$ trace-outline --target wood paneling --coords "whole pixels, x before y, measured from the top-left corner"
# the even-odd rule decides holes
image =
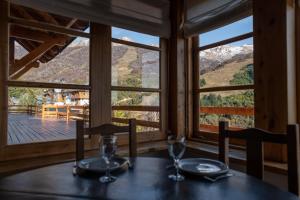
[[[185,134],[186,128],[186,106],[185,101],[186,97],[185,64],[185,40],[183,35],[183,31],[182,24],[184,13],[183,15],[183,10],[184,5],[183,0],[175,0],[171,2],[171,31],[172,31],[170,40],[169,61],[169,113],[169,128],[172,133],[177,134]]]
[[[100,125],[104,123],[111,123],[111,59],[112,55],[111,38],[111,27],[109,26],[93,23],[91,23],[91,27],[90,52],[90,83],[91,87],[90,94],[90,108],[90,118],[92,127]]]
[[[254,45],[255,49],[254,54],[254,59],[255,99],[255,126],[266,130],[282,132],[285,131],[288,122],[287,91],[287,61],[286,30],[286,1],[279,1],[275,4],[272,0],[267,0],[263,1],[259,0],[254,0],[253,3],[254,39]],[[266,145],[265,154],[267,159],[281,161],[285,160],[283,154],[283,147],[279,145]]]
[[[8,22],[9,12],[9,5],[7,1],[0,1],[0,25],[1,29],[0,34],[0,147],[4,147],[6,145],[7,141],[7,121],[8,113],[7,111],[8,107],[7,103],[8,95],[8,91],[6,82],[8,77],[9,69],[9,26]]]

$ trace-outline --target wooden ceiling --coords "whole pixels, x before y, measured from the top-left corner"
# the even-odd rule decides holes
[[[77,37],[72,37],[68,36],[47,31],[38,30],[20,26],[12,24],[10,32],[12,37],[29,52],[31,52],[41,47],[41,45],[47,43],[46,47],[47,51],[43,52],[38,61],[45,63],[51,60],[73,41]],[[28,20],[39,22],[43,22],[54,25],[73,29],[82,31],[89,27],[89,23],[79,20],[61,16],[21,6],[12,4],[11,7],[11,16]]]

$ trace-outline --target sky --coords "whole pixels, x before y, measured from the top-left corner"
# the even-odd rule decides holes
[[[236,22],[220,28],[200,35],[200,46],[204,46],[208,44],[214,43],[222,40],[231,38],[240,35],[254,31],[253,30],[253,17],[251,16]],[[240,46],[246,44],[253,44],[253,40],[254,39],[250,38],[248,39],[233,43],[230,45],[236,46]]]
[[[253,20],[252,16],[246,18],[236,22],[220,28],[200,35],[200,46],[204,46],[208,44],[214,43],[222,40],[230,38],[247,33],[254,31],[253,30]],[[150,45],[159,46],[159,37],[149,35],[135,32],[119,28],[113,27],[112,30],[112,37],[118,39],[122,38],[126,38],[130,40],[138,43]],[[251,38],[237,42],[229,44],[233,46],[238,46],[245,45],[245,44],[252,45],[253,44],[253,40],[254,39]],[[81,42],[79,38],[74,41],[75,42]],[[89,32],[89,27],[88,29],[84,32]]]

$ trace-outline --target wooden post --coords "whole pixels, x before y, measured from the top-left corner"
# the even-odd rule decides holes
[[[170,41],[169,58],[169,121],[169,128],[172,133],[179,134],[185,134],[186,130],[186,105],[185,103],[186,97],[185,65],[185,40],[183,34],[182,22],[183,20],[183,0],[175,0],[171,2],[171,26],[172,32]]]
[[[90,34],[91,32],[90,45],[90,83],[91,87],[90,94],[90,117],[91,127],[99,126],[104,123],[111,123],[111,54],[112,56],[111,47],[111,27],[109,26],[93,23],[91,23]]]
[[[70,118],[70,106],[68,105],[66,109],[67,109],[66,118],[68,122]]]
[[[6,84],[9,72],[9,22],[8,24],[9,10],[10,10],[8,1],[4,0],[0,1],[0,25],[1,29],[0,34],[0,147],[3,148],[7,143],[7,130],[8,110],[8,91],[7,84]]]
[[[277,132],[281,132],[286,131],[286,126],[288,122],[293,123],[295,119],[294,115],[292,111],[295,107],[293,98],[295,98],[292,89],[295,88],[294,79],[292,76],[293,63],[288,62],[287,55],[291,53],[292,47],[288,45],[287,38],[287,1],[277,1],[275,4],[273,0],[253,0],[253,7],[254,35],[254,59],[255,99],[255,127]],[[286,153],[285,148],[281,145],[271,145],[265,145],[265,158],[267,159],[279,161],[286,161]]]

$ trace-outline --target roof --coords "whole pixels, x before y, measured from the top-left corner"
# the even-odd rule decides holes
[[[42,41],[38,38],[50,38],[50,39],[58,37],[62,37],[64,39],[59,44],[54,46],[47,51],[38,59],[41,63],[45,63],[53,59],[71,43],[77,37],[73,37],[61,34],[50,32],[49,31],[35,30],[27,27],[23,27],[16,25],[11,25],[11,33],[15,40],[29,52],[33,51],[35,49],[41,45],[45,41]],[[11,6],[11,16],[28,20],[43,22],[53,25],[65,27],[70,28],[77,30],[83,31],[89,27],[89,23],[84,21],[61,16],[37,10],[13,4]],[[34,33],[40,37],[35,39],[32,33]],[[31,37],[27,36],[31,34]]]

